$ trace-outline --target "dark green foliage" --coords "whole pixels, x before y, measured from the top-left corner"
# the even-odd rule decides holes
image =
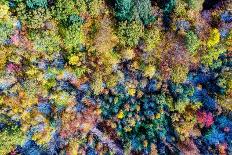
[[[118,135],[123,139],[123,145],[129,144],[131,149],[139,151],[143,149],[150,148],[151,143],[159,140],[160,139],[166,140],[166,138],[170,136],[170,132],[168,129],[168,120],[167,116],[163,113],[164,111],[164,106],[167,105],[166,100],[164,95],[149,95],[147,94],[140,98],[136,100],[129,96],[123,93],[122,89],[125,89],[118,85],[115,89],[119,89],[121,93],[115,96],[111,95],[104,96],[103,100],[102,109],[103,118],[109,119],[116,117],[120,119],[115,122],[117,127],[116,127]],[[123,114],[119,116],[119,113],[123,113]]]
[[[173,11],[176,4],[176,0],[167,0],[163,8],[164,15],[165,14],[169,14],[173,12],[171,11]]]
[[[142,21],[144,25],[147,25],[155,21],[155,17],[156,16],[152,15],[152,8],[150,0],[138,0],[136,4],[137,5],[137,9],[136,12],[138,12],[140,20]]]
[[[48,4],[47,0],[28,0],[26,1],[27,7],[31,8],[29,9],[34,9],[39,7],[46,8]]]
[[[115,14],[116,18],[120,21],[124,21],[126,20],[130,21],[133,20],[134,16],[134,11],[135,13],[134,6],[135,5],[133,0],[116,0],[115,5]]]
[[[4,114],[0,114],[0,154],[6,154],[11,150],[17,145],[23,144],[22,143],[23,141],[25,137],[24,138],[24,134],[21,130],[18,123],[12,120],[7,116],[2,115]]]
[[[70,25],[75,24],[81,24],[79,25],[83,24],[84,21],[83,20],[80,16],[74,14],[70,16],[68,20],[68,24]]]
[[[163,10],[163,15],[164,13],[163,18],[163,22],[166,29],[170,27],[171,20],[170,16],[175,7],[176,3],[176,0],[169,0],[165,1],[167,3],[163,3],[165,4],[161,7]]]
[[[116,0],[115,9],[115,14],[116,18],[120,21],[126,21],[126,20],[130,22],[130,21],[135,20],[141,20],[144,25],[145,25],[149,24],[155,20],[154,14],[153,16],[152,13],[152,9],[150,0]]]

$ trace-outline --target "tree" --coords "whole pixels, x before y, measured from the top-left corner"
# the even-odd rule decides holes
[[[201,63],[206,66],[209,67],[213,65],[214,61],[218,60],[219,56],[224,53],[225,53],[226,50],[221,46],[219,46],[212,48],[208,49],[208,51],[203,54],[201,58]],[[214,42],[215,44],[214,40],[212,43]]]
[[[185,0],[190,8],[197,11],[201,11],[203,8],[203,6],[204,0]]]
[[[183,83],[187,78],[188,70],[189,72],[188,66],[184,66],[179,65],[175,66],[172,70],[171,76],[171,80],[175,83]]]
[[[150,52],[151,51],[160,43],[161,39],[161,34],[160,30],[156,27],[151,28],[153,29],[147,29],[146,28],[145,33],[143,37],[144,42],[146,47],[145,50]]]
[[[1,45],[5,44],[7,40],[13,32],[14,28],[14,24],[15,20],[14,19],[10,17],[10,14],[8,5],[2,4],[0,2],[0,45]]]
[[[103,89],[103,83],[102,79],[103,79],[102,75],[98,73],[96,73],[93,75],[95,80],[93,81],[92,86],[92,90],[93,90],[95,95],[99,95]]]
[[[134,0],[136,1],[130,0],[116,0],[115,7],[115,14],[116,18],[120,21],[126,21],[130,22],[134,20],[141,20],[141,21],[144,25],[148,25],[149,24],[155,20],[155,18],[152,14],[152,8],[150,0]]]
[[[72,1],[66,0],[57,0],[55,4],[55,5],[52,10],[53,14],[53,16],[57,19],[62,22],[66,22],[68,18],[72,15],[78,15],[85,14],[87,11],[87,7],[85,1],[86,0],[80,0],[77,2],[76,2],[73,0]]]
[[[218,29],[215,28],[210,31],[210,36],[207,42],[207,44],[208,48],[212,47],[216,45],[220,42],[220,33]]]
[[[45,27],[45,23],[51,19],[51,15],[49,10],[47,9],[41,8],[40,8],[30,11],[26,11],[28,12],[24,14],[23,13],[21,17],[22,17],[23,24],[32,29],[36,29],[43,28]]]
[[[14,126],[9,130],[5,129],[2,131],[0,133],[1,140],[0,141],[0,154],[7,154],[11,151],[13,151],[16,147],[18,145],[22,145],[25,139],[25,136],[23,132],[19,127],[15,126]]]
[[[26,0],[26,2],[27,6],[31,9],[34,9],[39,7],[46,8],[48,4],[47,0]]]
[[[155,17],[152,13],[152,9],[151,2],[150,0],[136,0],[136,11],[138,14],[140,19],[144,25],[147,25],[155,21],[156,18]]]
[[[119,41],[122,46],[126,46],[133,47],[137,45],[140,39],[143,35],[143,29],[144,29],[142,24],[143,23],[134,21],[130,23],[125,21],[126,22],[123,22],[119,23],[119,27],[117,33],[117,35],[119,39]]]
[[[69,53],[75,52],[79,51],[82,44],[84,44],[85,38],[83,31],[81,28],[81,25],[78,23],[76,23],[68,27],[66,27],[61,29],[61,35],[63,39],[64,47]]]
[[[200,45],[200,41],[197,36],[193,31],[189,31],[189,33],[188,31],[185,37],[186,42],[186,46],[188,50],[191,54],[194,54],[196,52]]]
[[[161,7],[163,10],[163,15],[164,13],[163,18],[164,26],[167,28],[169,28],[171,21],[171,20],[170,16],[175,7],[176,3],[176,0],[166,0],[168,1],[163,1],[165,2]]]
[[[53,54],[51,53],[56,52],[60,50],[60,46],[61,40],[60,36],[55,33],[54,31],[50,31],[46,30],[47,31],[43,31],[36,33],[38,31],[32,32],[31,37],[32,42],[33,40],[33,47],[36,51],[41,52],[47,52],[49,54]]]
[[[126,21],[124,20],[132,21],[134,17],[135,10],[134,9],[134,1],[132,0],[116,0],[115,5],[115,14],[116,18],[120,21]]]
[[[112,28],[112,24],[109,18],[107,17],[105,17],[101,20],[99,29],[97,33],[96,34],[94,41],[94,47],[96,48],[97,52],[102,53],[108,52],[112,51],[112,48],[117,44],[118,40],[117,36],[114,34],[114,30]]]

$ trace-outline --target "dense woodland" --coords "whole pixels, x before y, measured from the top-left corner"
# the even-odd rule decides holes
[[[199,155],[232,155],[232,27],[232,2],[228,0],[0,0],[0,155],[86,155]]]

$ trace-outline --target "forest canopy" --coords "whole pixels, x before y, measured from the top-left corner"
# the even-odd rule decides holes
[[[232,154],[232,27],[232,6],[230,0],[219,1],[201,0],[0,0],[0,155],[8,155],[44,155],[64,154],[71,155],[83,154],[90,155],[130,155],[201,154]]]

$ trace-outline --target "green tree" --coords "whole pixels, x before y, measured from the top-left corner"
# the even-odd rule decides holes
[[[118,33],[117,33],[119,40],[119,42],[122,44],[120,45],[133,47],[136,46],[138,44],[140,37],[144,36],[143,35],[143,28],[144,30],[142,23],[140,22],[133,21],[132,23],[124,22],[119,23]]]
[[[203,7],[204,0],[185,0],[188,5],[191,9],[193,9],[197,11],[201,11]]]
[[[137,1],[136,6],[136,11],[138,14],[140,19],[143,23],[145,25],[151,24],[150,23],[155,21],[155,17],[156,16],[152,15],[152,8],[150,0],[137,0],[136,3]]]
[[[151,29],[146,29],[145,32],[143,39],[146,46],[145,50],[147,51],[151,51],[160,43],[161,39],[161,35],[160,30],[156,27],[155,27]]]
[[[211,48],[205,53],[202,55],[201,59],[201,63],[206,66],[208,67],[212,66],[214,61],[218,60],[219,56],[225,52],[226,50],[221,46],[216,46],[218,47]]]
[[[154,21],[155,20],[155,16],[152,15],[152,8],[150,0],[116,0],[115,10],[115,14],[116,18],[120,21],[126,21],[141,20],[144,25],[146,25]]]
[[[50,18],[51,20],[51,15],[49,10],[48,9],[38,8],[38,9],[31,11],[30,11],[26,14],[23,15],[24,20],[25,24],[26,26],[27,24],[27,27],[34,29],[43,28],[45,24],[45,22],[49,20]]]
[[[2,4],[0,2],[0,45],[5,43],[4,42],[10,37],[10,36],[13,32],[14,28],[14,21],[15,23],[14,18],[13,20],[10,16],[9,8],[8,5]]]
[[[2,131],[0,133],[1,140],[0,141],[0,154],[5,155],[3,154],[7,154],[12,150],[18,145],[22,145],[24,140],[25,140],[25,137],[23,131],[21,131],[21,129],[16,126],[12,126],[14,127],[10,127],[10,129],[5,129]]]
[[[176,0],[167,0],[163,7],[163,11],[165,15],[166,13],[166,15],[171,13],[174,9],[176,4]]]
[[[134,1],[132,0],[116,0],[115,5],[115,14],[116,18],[120,21],[126,21],[124,20],[132,21],[134,17],[134,11],[135,13],[134,6]]]
[[[46,8],[48,4],[47,0],[26,0],[26,2],[27,6],[31,9],[34,9],[39,7]]]
[[[78,2],[73,0],[57,0],[55,6],[52,8],[53,16],[57,19],[63,22],[66,22],[68,18],[72,15],[76,15],[85,14],[87,11],[87,6],[85,2],[85,0],[79,0]]]
[[[31,35],[31,39],[33,42],[34,49],[39,52],[47,52],[49,54],[53,54],[51,53],[56,52],[60,50],[60,46],[61,40],[60,36],[58,35],[53,31],[48,31],[49,30],[45,31],[41,31],[41,32],[34,31],[29,35]]]
[[[193,31],[189,31],[186,35],[185,37],[186,45],[187,48],[190,53],[193,54],[196,52],[200,45],[200,41],[197,36]]]
[[[78,23],[76,24],[74,24],[66,28],[62,28],[61,30],[61,34],[63,39],[64,47],[69,53],[74,51],[74,52],[79,50],[81,45],[84,43],[85,37],[82,29],[81,28],[80,24]]]
[[[13,32],[13,24],[12,20],[1,20],[0,18],[0,46],[2,43],[3,45],[6,40],[7,39],[8,39]]]
[[[104,7],[103,2],[102,0],[86,0],[86,2],[88,9],[89,14],[93,17],[100,15],[100,11],[102,7],[103,8]]]

